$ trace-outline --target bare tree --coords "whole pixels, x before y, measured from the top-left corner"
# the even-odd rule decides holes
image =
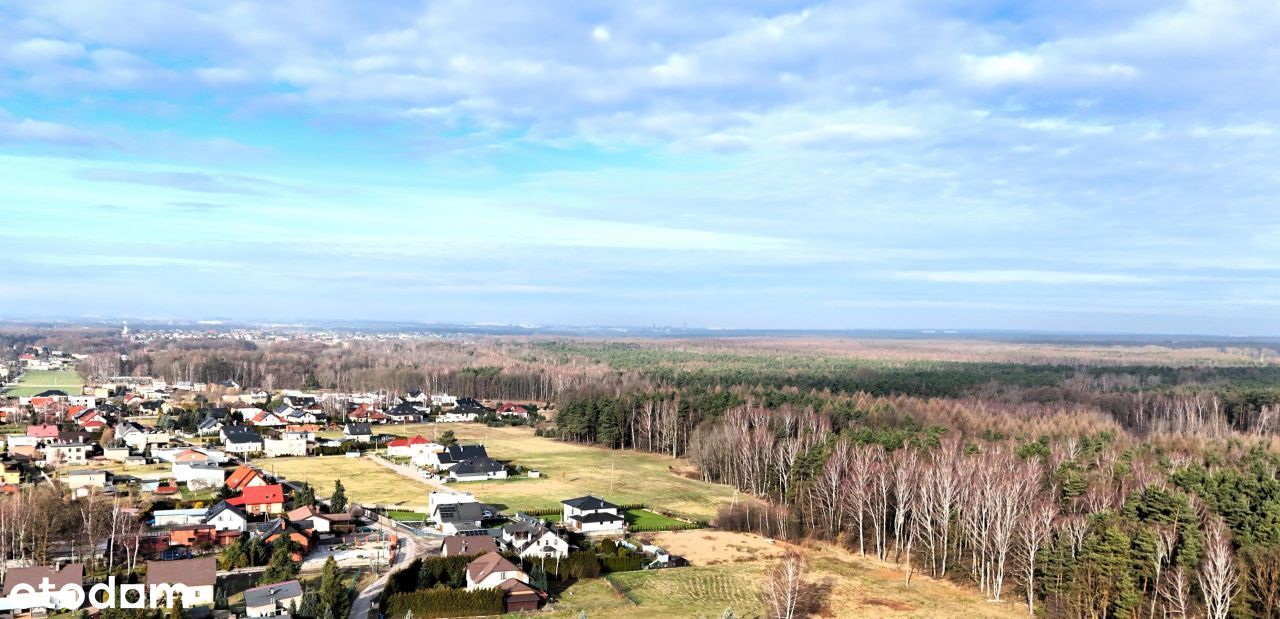
[[[1232,601],[1238,592],[1238,574],[1229,538],[1224,525],[1219,519],[1213,519],[1207,525],[1205,531],[1205,552],[1197,576],[1198,583],[1204,597],[1206,617],[1210,619],[1227,619]]]
[[[1058,513],[1057,503],[1051,500],[1040,500],[1027,512],[1018,531],[1018,541],[1023,567],[1023,582],[1029,614],[1034,615],[1036,560],[1038,554],[1051,538]]]
[[[813,603],[813,588],[804,581],[807,568],[807,562],[803,555],[796,552],[788,552],[774,568],[767,573],[763,589],[763,594],[767,615],[773,619],[796,619],[806,616]]]

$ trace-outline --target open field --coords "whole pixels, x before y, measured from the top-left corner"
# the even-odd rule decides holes
[[[14,397],[30,397],[47,390],[54,389],[62,390],[69,395],[80,395],[83,385],[83,378],[75,371],[27,371],[16,385],[6,390],[3,395]]]
[[[726,608],[732,608],[737,617],[759,617],[763,610],[758,588],[765,572],[779,556],[795,546],[770,542],[753,535],[716,531],[684,531],[641,536],[696,562],[694,567],[612,574],[606,578],[578,582],[565,591],[549,616],[572,618],[584,609],[589,616],[618,617],[624,619],[656,616],[718,618]],[[977,591],[914,574],[909,590],[902,587],[902,573],[895,565],[862,558],[843,550],[825,545],[800,549],[810,560],[809,581],[826,585],[824,617],[935,618],[956,617],[1025,617],[1025,609],[1013,601],[995,605],[985,601]]]
[[[418,508],[426,506],[428,493],[434,488],[424,482],[411,480],[367,459],[347,458],[343,456],[328,456],[324,457],[298,457],[263,459],[253,463],[270,474],[284,477],[291,481],[307,482],[313,487],[318,496],[327,497],[332,493],[335,481],[341,478],[348,499],[361,503]]]
[[[654,508],[695,519],[710,520],[720,507],[732,501],[733,489],[728,486],[707,483],[682,476],[672,471],[689,467],[685,461],[657,454],[623,450],[611,450],[534,436],[532,429],[525,427],[491,428],[478,424],[453,423],[449,424],[416,424],[404,426],[387,426],[383,431],[411,436],[418,434],[431,438],[450,429],[464,443],[484,443],[490,456],[541,471],[543,478],[459,484],[457,488],[473,493],[481,500],[512,510],[518,510],[559,507],[561,500],[587,494],[595,494],[617,504],[642,503]]]

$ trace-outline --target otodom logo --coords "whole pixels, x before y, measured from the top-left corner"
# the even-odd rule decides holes
[[[192,592],[186,585],[179,583],[165,583],[148,585],[138,584],[117,585],[116,576],[110,576],[106,582],[92,585],[87,592],[81,584],[70,583],[59,586],[52,583],[48,577],[43,577],[38,587],[24,582],[16,585],[6,598],[0,598],[0,609],[9,610],[34,608],[71,609],[82,608],[86,602],[95,609],[119,609],[172,608]]]

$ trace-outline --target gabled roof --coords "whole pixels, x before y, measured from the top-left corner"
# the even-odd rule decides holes
[[[369,423],[349,423],[344,426],[344,433],[348,435],[362,435],[371,434],[371,429]]]
[[[247,514],[237,506],[223,500],[211,507],[205,517],[205,522],[208,522],[216,516],[224,511],[229,511],[244,520],[248,519]]]
[[[477,458],[469,458],[461,461],[448,471],[451,476],[457,476],[496,473],[504,470],[505,466],[498,462],[486,457],[479,457]]]
[[[588,495],[581,497],[575,498],[562,501],[562,504],[568,505],[576,509],[586,511],[593,510],[616,509],[620,507],[616,505],[599,498]]]
[[[222,432],[228,442],[238,444],[261,442],[261,437],[257,431],[248,426],[234,425],[230,425],[222,427]]]
[[[488,458],[486,448],[482,445],[455,445],[446,448],[438,457],[441,463],[445,463],[460,462],[464,460],[476,458]]]
[[[2,593],[6,597],[10,595],[15,587],[20,584],[28,584],[38,591],[43,579],[48,578],[49,582],[57,589],[68,584],[82,585],[84,578],[84,565],[80,563],[71,563],[60,568],[53,566],[17,567],[8,569],[5,574]]]
[[[216,584],[216,557],[210,557],[173,561],[148,561],[146,579],[147,585],[170,584],[182,584],[193,587],[212,586]]]
[[[456,535],[444,538],[444,546],[446,554],[450,556],[458,555],[481,554],[498,551],[497,543],[491,536],[466,536]]]
[[[231,475],[226,481],[226,485],[233,490],[240,490],[247,486],[254,478],[262,478],[261,473],[255,469],[246,465],[241,465],[235,469]]]
[[[252,486],[244,488],[241,495],[227,500],[231,504],[240,505],[283,504],[285,501],[283,487],[279,484],[272,484],[261,486]]]
[[[519,571],[519,568],[495,551],[487,553],[471,562],[467,566],[467,571],[469,578],[472,582],[479,582],[485,579],[489,575],[496,572]]]
[[[302,589],[298,580],[293,580],[272,584],[244,590],[244,599],[246,607],[259,607],[284,603],[302,596]]]

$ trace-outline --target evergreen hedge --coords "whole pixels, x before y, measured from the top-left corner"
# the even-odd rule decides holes
[[[442,587],[391,595],[385,608],[387,617],[404,617],[410,610],[415,618],[465,617],[483,615],[501,615],[505,609],[503,592],[497,589],[485,589],[470,591]]]

